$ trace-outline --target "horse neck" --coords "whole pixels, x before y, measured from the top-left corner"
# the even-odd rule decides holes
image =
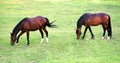
[[[17,35],[20,30],[21,30],[22,26],[21,26],[23,21],[24,21],[28,18],[25,18],[19,22],[13,30],[12,34]]]
[[[81,29],[82,27],[82,21],[78,21],[77,24],[77,29]]]
[[[17,35],[20,30],[21,26],[20,28],[20,25],[17,25],[14,29],[12,33],[12,34]]]

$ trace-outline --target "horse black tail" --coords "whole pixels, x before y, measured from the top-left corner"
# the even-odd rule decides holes
[[[112,32],[111,21],[109,14],[108,17],[109,15],[108,27],[108,36],[109,34],[111,39],[112,37]]]
[[[57,25],[53,25],[53,23],[56,21],[54,21],[50,23],[48,19],[49,18],[45,18],[47,22],[46,24],[47,26],[52,28],[56,26]]]

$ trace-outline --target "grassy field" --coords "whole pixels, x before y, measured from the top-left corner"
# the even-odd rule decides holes
[[[58,63],[56,62],[63,63],[120,63],[120,5],[119,0],[0,0],[0,63]],[[17,47],[16,45],[12,46],[10,44],[10,33],[19,21],[23,19],[25,17],[34,17],[40,15],[49,18],[50,22],[56,20],[55,24],[59,27],[55,28],[50,28],[46,27],[49,32],[49,44],[44,43],[40,44],[41,36],[39,32],[40,31],[31,32],[30,35],[30,46],[26,47],[27,40],[26,39],[26,34],[22,35],[20,39],[19,45]],[[82,14],[87,13],[95,13],[98,12],[103,12],[109,14],[111,17],[111,21],[112,25],[113,35],[111,40],[101,40],[102,35],[103,31],[101,26],[91,27],[93,32],[95,36],[95,39],[93,40],[90,39],[90,34],[88,31],[84,40],[76,40],[75,27],[76,29],[76,23],[78,19]],[[82,28],[82,33],[84,30],[84,25]]]

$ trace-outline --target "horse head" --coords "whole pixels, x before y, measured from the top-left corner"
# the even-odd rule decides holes
[[[77,38],[78,40],[81,34],[81,30],[82,29],[78,28],[77,27],[76,31]]]
[[[11,45],[15,45],[14,44],[16,40],[16,35],[12,33],[10,33],[11,35]]]

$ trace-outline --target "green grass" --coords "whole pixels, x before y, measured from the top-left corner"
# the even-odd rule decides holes
[[[56,0],[50,1],[52,0],[34,0],[36,1],[30,0],[9,0],[0,0],[0,63],[58,63],[56,62],[63,63],[120,63],[120,27],[120,23],[119,25],[120,17],[119,19],[120,7],[119,0],[89,0],[91,1],[85,0],[87,1],[81,0]],[[40,15],[49,18],[50,22],[56,20],[55,24],[59,27],[55,28],[50,28],[46,27],[49,32],[49,44],[44,43],[40,44],[41,35],[40,35],[39,31],[31,32],[30,35],[30,46],[26,46],[27,41],[26,38],[26,34],[22,35],[20,39],[19,45],[17,47],[16,45],[12,46],[10,44],[10,34],[17,23],[25,17],[34,17]],[[109,14],[111,17],[111,21],[112,25],[113,35],[111,40],[101,40],[102,35],[103,31],[101,26],[91,27],[93,32],[95,36],[95,39],[93,40],[90,39],[90,34],[88,31],[84,40],[76,40],[75,27],[76,29],[76,23],[79,17],[83,14],[88,12],[93,13],[99,12],[103,12]],[[82,33],[84,30],[84,25],[82,28]]]

